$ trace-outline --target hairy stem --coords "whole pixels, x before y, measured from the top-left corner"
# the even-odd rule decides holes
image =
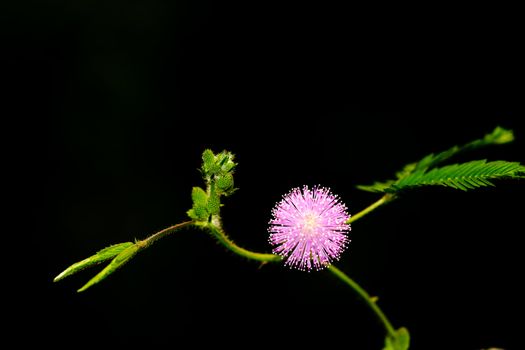
[[[166,228],[152,235],[145,239],[138,242],[137,243],[138,246],[142,249],[148,248],[150,246],[155,242],[160,239],[167,236],[176,231],[180,229],[194,224],[196,222],[192,221],[186,221]]]
[[[343,272],[337,268],[333,264],[327,269],[332,273],[355,291],[366,303],[374,312],[377,317],[381,322],[384,326],[386,330],[391,337],[395,337],[396,333],[394,328],[386,316],[379,307],[370,295],[359,285],[352,279]]]
[[[220,243],[233,252],[239,255],[249,259],[264,262],[276,262],[281,261],[281,257],[279,255],[262,253],[253,252],[243,248],[235,244],[225,233],[221,228],[211,223],[206,226],[211,233],[215,236]]]
[[[368,214],[382,205],[387,203],[394,199],[395,197],[391,194],[385,194],[385,195],[380,198],[380,199],[373,203],[369,206],[358,213],[350,217],[346,222],[348,224],[358,220],[364,216]]]
[[[220,224],[220,218],[217,216],[216,224],[209,222],[205,226],[218,241],[231,251],[239,255],[249,259],[259,261],[264,263],[271,262],[278,262],[282,260],[281,256],[273,254],[259,253],[250,251],[235,244],[225,233]],[[391,337],[395,337],[396,333],[394,328],[386,316],[366,291],[358,284],[343,272],[333,265],[327,269],[358,294],[372,310],[383,325],[387,332]],[[349,219],[346,223],[350,223],[358,220],[367,214],[371,212],[380,206],[396,198],[388,193],[378,200]]]

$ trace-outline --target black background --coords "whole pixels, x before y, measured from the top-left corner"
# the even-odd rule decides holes
[[[183,344],[246,347],[254,345],[284,347],[341,345],[353,349],[381,349],[384,330],[351,291],[326,272],[301,273],[278,266],[259,267],[226,251],[203,233],[192,229],[170,237],[140,255],[108,280],[82,294],[74,293],[95,271],[84,272],[55,285],[51,279],[68,265],[109,244],[140,238],[186,219],[191,187],[200,184],[200,154],[204,148],[228,149],[237,155],[236,185],[241,189],[226,201],[223,213],[226,229],[238,244],[256,251],[269,251],[266,229],[272,205],[293,186],[321,184],[332,188],[355,214],[378,197],[356,190],[355,185],[388,178],[403,164],[484,135],[498,125],[515,129],[517,140],[513,144],[474,152],[457,160],[486,158],[525,161],[522,94],[523,76],[519,34],[523,29],[513,9],[475,8],[371,8],[318,4],[220,3],[189,1],[110,2],[99,4],[79,1],[68,4],[51,2],[4,6],[2,23],[5,121],[6,159],[13,162],[14,180],[5,185],[17,195],[9,204],[17,228],[8,234],[19,242],[7,266],[6,289],[13,292],[8,333],[21,344],[65,346],[100,345],[140,345],[185,348]],[[476,349],[493,346],[516,350],[521,344],[521,323],[514,318],[523,312],[521,245],[524,183],[504,183],[467,194],[442,188],[411,193],[353,225],[351,246],[338,265],[379,299],[380,304],[396,326],[411,330],[414,349]]]

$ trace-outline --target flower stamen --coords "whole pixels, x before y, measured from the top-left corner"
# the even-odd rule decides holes
[[[329,266],[332,261],[337,260],[350,241],[347,236],[351,226],[345,222],[351,217],[347,212],[344,204],[326,188],[318,187],[309,188],[305,186],[301,188],[294,188],[287,194],[283,198],[272,210],[273,218],[270,222],[269,234],[270,233],[269,241],[274,247],[273,252],[284,257],[286,265],[301,270],[319,270]]]

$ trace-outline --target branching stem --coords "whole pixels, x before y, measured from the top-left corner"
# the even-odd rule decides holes
[[[354,215],[349,219],[348,219],[346,223],[349,224],[353,222],[358,220],[364,216],[368,214],[382,205],[387,203],[391,201],[395,198],[392,194],[384,194],[380,199],[373,203],[369,206],[358,213]]]
[[[145,239],[138,242],[137,243],[138,246],[142,249],[148,248],[150,246],[158,240],[167,236],[182,228],[195,224],[195,222],[193,221],[186,221],[166,228],[152,235]]]
[[[241,256],[249,259],[258,261],[263,262],[276,262],[281,261],[281,257],[279,255],[262,253],[253,252],[243,248],[235,244],[225,233],[223,229],[211,223],[206,226],[214,237],[222,244],[227,248],[233,252]]]
[[[227,235],[219,223],[222,222],[218,216],[205,225],[200,224],[192,221],[173,226],[156,234],[147,239],[147,241],[157,236],[154,240],[169,234],[173,230],[182,227],[179,225],[186,225],[193,224],[193,225],[206,228],[218,241],[228,249],[238,255],[248,259],[265,263],[272,262],[278,262],[282,260],[281,256],[275,254],[261,253],[250,251],[235,244]],[[333,265],[327,269],[358,294],[372,310],[384,327],[388,335],[392,337],[396,335],[394,328],[384,313],[370,295],[356,282],[343,272]],[[384,204],[394,199],[393,195],[387,194],[349,219],[346,223],[350,223],[358,220]],[[171,230],[164,234],[163,232],[167,230]]]

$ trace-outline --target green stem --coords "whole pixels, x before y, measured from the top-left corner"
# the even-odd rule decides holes
[[[370,295],[358,284],[352,279],[343,272],[337,268],[333,264],[327,269],[331,272],[354,290],[366,303],[374,312],[378,318],[382,323],[390,336],[395,338],[396,333],[394,328],[386,316],[379,307]]]
[[[236,245],[225,233],[220,224],[220,218],[218,217],[212,222],[208,222],[204,227],[208,229],[216,238],[220,243],[233,252],[248,259],[259,261],[264,263],[281,261],[283,259],[278,255],[253,252]],[[384,326],[387,332],[391,337],[395,337],[396,333],[394,328],[386,316],[366,291],[347,275],[333,265],[327,269],[356,292],[366,303],[372,310]],[[386,194],[378,200],[349,219],[346,223],[351,223],[358,220],[367,214],[371,212],[380,206],[394,199],[394,195]],[[185,224],[193,224],[202,227],[202,225],[194,222],[182,223]]]
[[[282,258],[279,255],[262,253],[253,252],[245,249],[235,244],[225,233],[221,228],[211,223],[206,226],[210,231],[218,240],[221,243],[227,248],[233,252],[239,255],[249,259],[264,262],[276,262],[281,261]]]
[[[358,213],[350,217],[346,222],[348,224],[358,220],[369,213],[376,209],[380,206],[387,203],[395,198],[392,194],[385,194],[385,195],[375,202],[369,206]]]
[[[186,227],[195,223],[194,221],[186,221],[166,228],[152,235],[145,239],[138,242],[137,243],[138,246],[142,249],[148,248],[150,246],[155,242],[160,239],[167,236],[172,233],[182,228]]]

